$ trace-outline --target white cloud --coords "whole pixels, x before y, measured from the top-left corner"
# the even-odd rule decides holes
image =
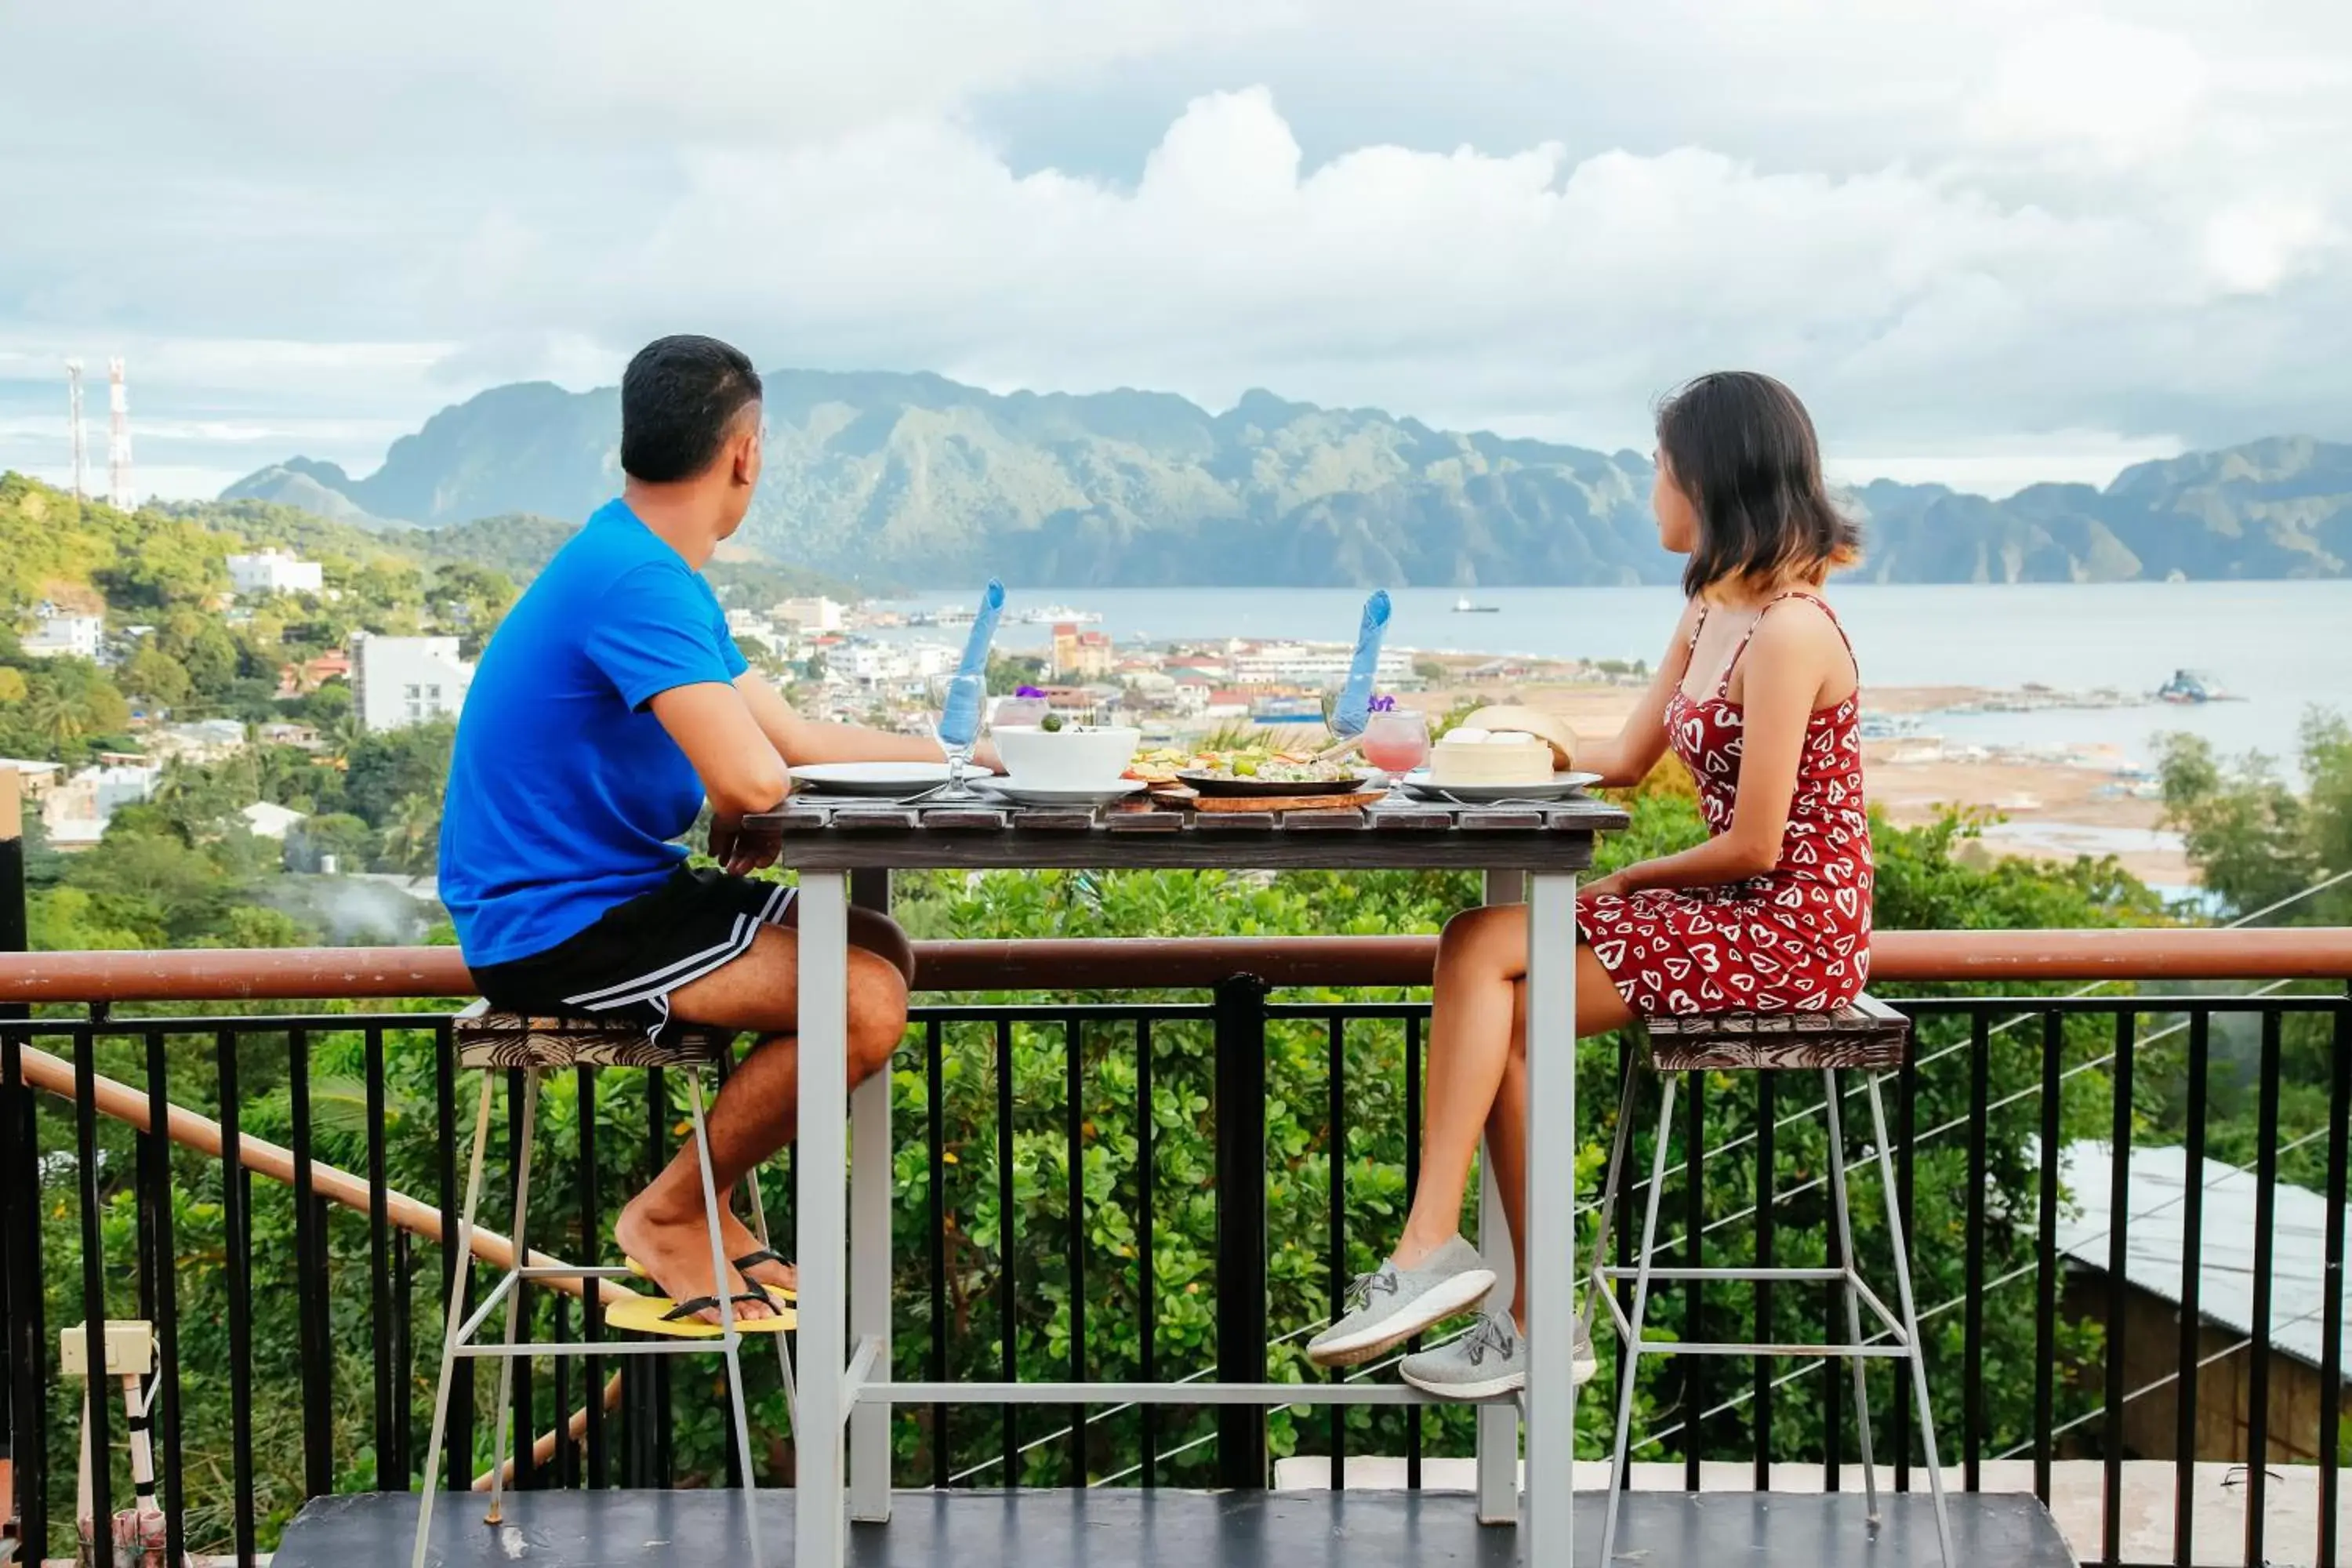
[[[772,365],[935,369],[994,387],[1159,386],[1222,405],[1248,386],[1601,445],[1646,446],[1649,399],[1696,369],[1746,363],[1781,373],[1812,401],[1833,447],[1998,483],[2035,459],[2089,472],[2114,454],[2294,428],[2352,437],[2352,281],[2343,241],[2352,194],[2352,13],[2312,0],[2150,0],[2059,12],[2035,0],[1677,0],[1591,11],[1543,0],[1015,0],[944,7],[905,0],[812,12],[723,0],[684,28],[618,0],[474,7],[422,0],[391,22],[285,0],[229,0],[110,39],[106,114],[72,71],[30,73],[0,106],[0,210],[42,214],[0,240],[2,414],[43,413],[56,357],[128,353],[139,418],[285,428],[292,413],[343,428],[307,449],[363,468],[381,447],[359,426],[411,426],[443,402],[509,378],[608,384],[635,343],[665,330],[719,331]],[[93,58],[92,22],[55,7],[9,23],[47,58]],[[191,442],[184,468],[244,461],[244,444]],[[56,461],[29,436],[0,442],[0,461]]]
[[[1987,85],[1967,111],[1969,129],[1989,140],[2038,147],[2083,145],[2118,161],[2135,160],[2175,150],[2186,140],[2205,100],[2210,73],[2206,60],[2187,39],[2173,34],[2089,14],[2061,16],[2031,28],[2002,57]]]
[[[2286,280],[2320,264],[2323,251],[2340,243],[2341,235],[2315,202],[2290,197],[2284,199],[2257,198],[2231,205],[2215,214],[2205,226],[2203,253],[2210,271],[2226,289],[2236,293],[2263,294],[2275,291]]]

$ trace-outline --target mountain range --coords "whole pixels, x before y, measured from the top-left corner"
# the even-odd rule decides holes
[[[1222,414],[1166,393],[992,394],[932,374],[780,370],[766,377],[767,468],[740,541],[772,561],[857,582],[955,587],[993,573],[1045,587],[1204,585],[1539,585],[1672,582],[1681,564],[1658,546],[1647,502],[1653,469],[1642,455],[1435,428],[1379,410],[1318,407],[1253,390]],[[2128,468],[2106,487],[2040,483],[1998,501],[1935,486],[1874,481],[1848,494],[1866,522],[1865,578],[1896,583],[2338,577],[2352,570],[2352,446],[2285,436]],[[365,478],[299,456],[238,480],[222,498],[278,501],[361,526],[439,528],[503,513],[580,519],[619,489],[617,388],[572,393],[542,382],[498,386],[434,416]]]

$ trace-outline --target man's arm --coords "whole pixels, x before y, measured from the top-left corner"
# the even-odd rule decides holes
[[[714,814],[709,850],[732,874],[741,875],[773,861],[777,847],[772,836],[746,836],[741,820],[748,815],[772,810],[785,801],[790,784],[782,756],[768,741],[749,705],[734,687],[718,682],[695,682],[663,690],[650,698],[648,707],[689,761],[702,784]]]
[[[789,763],[800,764],[865,761],[941,761],[942,747],[934,740],[849,724],[811,720],[799,715],[771,684],[756,674],[748,672],[735,679],[734,687],[746,709],[772,749]],[[974,754],[982,767],[996,768],[993,746],[983,743]]]

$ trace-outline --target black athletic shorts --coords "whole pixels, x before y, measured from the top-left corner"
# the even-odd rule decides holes
[[[788,886],[727,875],[717,869],[681,867],[656,889],[610,909],[590,927],[550,949],[526,958],[471,969],[479,993],[497,1009],[545,1016],[617,1016],[639,1021],[656,1040],[669,1017],[669,993],[723,966],[749,950],[761,925],[783,925],[795,895]]]

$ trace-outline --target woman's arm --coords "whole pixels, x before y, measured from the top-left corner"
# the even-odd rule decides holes
[[[1666,745],[1664,714],[1673,692],[1685,678],[1688,664],[1690,639],[1698,621],[1699,606],[1688,603],[1646,691],[1616,736],[1581,746],[1574,766],[1600,773],[1603,787],[1632,787],[1639,784],[1664,755]]]
[[[1733,822],[1726,831],[1684,852],[1625,868],[1601,891],[1720,886],[1763,875],[1779,864],[1811,712],[1843,647],[1822,616],[1792,613],[1765,616],[1757,628],[1744,660],[1743,726]]]

